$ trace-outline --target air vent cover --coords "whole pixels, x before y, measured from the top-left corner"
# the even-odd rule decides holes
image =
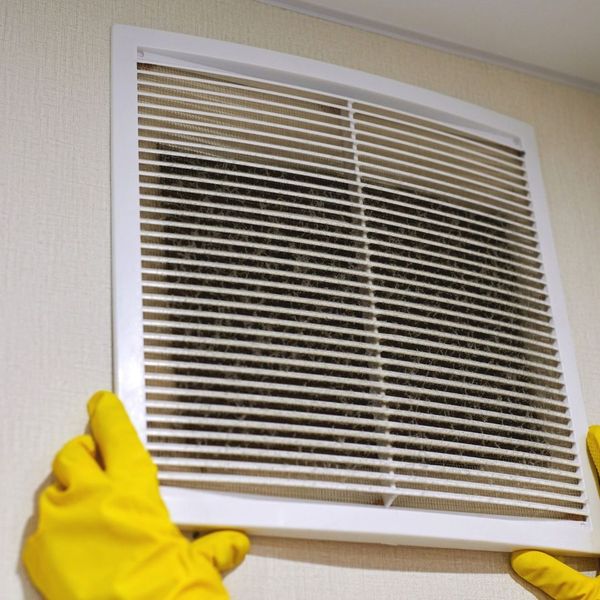
[[[128,344],[135,347],[130,406],[158,467],[162,485],[176,488],[178,500],[195,503],[200,489],[252,506],[288,506],[291,500],[324,512],[354,509],[365,515],[436,515],[564,524],[583,527],[590,521],[564,368],[561,362],[538,219],[528,166],[532,160],[520,139],[410,104],[346,86],[342,90],[290,80],[290,76],[238,68],[216,68],[213,59],[197,65],[137,48],[135,87],[135,191],[130,177],[129,198],[116,201],[115,218],[127,212],[115,231],[129,223],[128,242],[116,256],[134,276],[125,284],[116,279],[117,307],[131,301]],[[125,357],[118,359],[117,371],[132,363]],[[363,539],[360,535],[316,535]],[[117,326],[117,345],[124,335]]]

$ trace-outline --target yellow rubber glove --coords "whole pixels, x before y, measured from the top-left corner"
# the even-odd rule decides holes
[[[600,578],[587,577],[564,564],[555,558],[543,552],[532,550],[513,552],[511,559],[511,563],[515,572],[530,583],[543,591],[555,600],[600,600]],[[587,439],[587,445],[596,469],[600,474],[600,426],[591,426],[588,432]]]
[[[160,496],[155,465],[140,441],[119,400],[111,392],[99,392],[90,399],[88,406],[92,436],[82,435],[67,443],[54,459],[53,469],[57,482],[44,490],[40,496],[38,529],[26,542],[23,559],[32,581],[47,600],[225,600],[229,597],[222,583],[221,572],[232,569],[242,561],[249,547],[248,538],[242,533],[231,531],[210,534],[190,543],[172,522]]]

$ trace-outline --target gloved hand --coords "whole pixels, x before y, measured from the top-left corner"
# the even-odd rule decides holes
[[[546,553],[534,550],[516,551],[511,555],[511,564],[516,573],[533,585],[537,587],[556,600],[600,600],[600,577],[590,578],[574,570]],[[591,426],[588,432],[587,439],[587,445],[596,469],[600,474],[600,426]]]
[[[242,561],[249,548],[248,538],[244,534],[231,531],[210,534],[190,543],[171,521],[159,493],[155,465],[140,441],[119,400],[111,392],[98,392],[89,400],[88,407],[92,435],[82,435],[68,442],[55,457],[53,471],[57,481],[44,490],[40,496],[38,529],[26,542],[23,559],[32,581],[47,600],[225,600],[229,597],[223,585],[220,572],[234,568]]]

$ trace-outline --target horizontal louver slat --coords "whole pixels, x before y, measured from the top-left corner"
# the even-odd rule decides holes
[[[383,417],[379,422],[365,416],[334,415],[330,413],[312,412],[308,414],[290,410],[267,408],[263,406],[246,406],[243,414],[274,422],[289,423],[300,419],[308,423],[319,423],[323,426],[331,425],[332,429],[331,435],[336,435],[334,427],[363,427],[369,430],[373,428],[384,428],[391,431],[401,430],[407,422],[406,427],[415,425],[419,432],[426,431],[422,427],[440,428],[440,434],[445,425],[457,426],[455,430],[460,437],[461,427],[464,427],[465,437],[470,437],[470,430],[479,430],[488,439],[497,438],[505,444],[508,436],[488,435],[486,431],[488,427],[495,433],[509,434],[513,436],[523,435],[523,426],[516,427],[480,422],[475,419],[458,418],[450,416],[451,410],[444,415],[443,423],[440,423],[439,415],[421,412],[393,409],[378,411],[373,406],[373,414]],[[550,440],[547,445],[519,439],[515,444],[531,447],[545,447],[555,445],[558,450],[573,447],[572,441],[568,438],[558,436],[539,431],[534,432],[541,440]],[[149,417],[153,422],[187,424],[195,422],[199,425],[203,424],[201,420],[191,420],[188,414],[165,415],[157,412],[153,417]],[[238,416],[239,406],[203,404],[203,410],[208,416],[214,414]],[[159,407],[173,409],[187,413],[191,411],[183,403],[168,405],[162,403]],[[149,401],[148,408],[157,407],[156,403]],[[477,411],[473,410],[470,414],[476,417]]]
[[[471,477],[484,476],[495,478],[497,474],[506,474],[510,476],[539,479],[544,485],[557,487],[562,490],[569,488],[576,494],[580,489],[580,479],[577,473],[525,463],[513,463],[484,456],[474,456],[455,454],[445,455],[443,451],[439,452],[428,450],[406,448],[378,447],[376,453],[367,454],[363,451],[363,447],[357,444],[349,444],[345,446],[345,452],[326,452],[321,453],[317,450],[331,450],[331,443],[321,441],[304,450],[298,445],[285,438],[275,437],[261,440],[245,435],[214,432],[203,432],[203,438],[207,443],[198,444],[193,440],[184,443],[184,435],[171,440],[169,430],[153,430],[150,434],[149,448],[157,453],[157,456],[181,455],[192,456],[244,456],[293,464],[301,463],[320,464],[329,464],[333,469],[337,464],[356,467],[362,464],[388,469],[392,460],[394,468],[402,468],[428,471],[439,467],[446,468],[451,464],[453,469],[466,469]],[[168,442],[158,440],[158,438],[169,438]],[[283,448],[294,446],[293,450]]]
[[[240,433],[248,443],[269,446],[278,438],[282,444],[308,448],[326,448],[339,453],[345,449],[376,456],[381,452],[381,445],[415,447],[420,451],[436,451],[441,455],[446,454],[449,461],[456,455],[493,457],[497,460],[510,460],[514,463],[534,461],[540,456],[533,451],[525,451],[519,448],[501,448],[481,443],[480,447],[466,440],[452,441],[447,439],[406,434],[406,435],[390,433],[386,435],[363,431],[361,435],[346,433],[342,429],[337,437],[334,431],[328,436],[324,434],[329,429],[309,426],[300,427],[279,424],[276,428],[270,428],[267,422],[263,421],[252,423],[244,422],[228,423],[218,419],[206,418],[202,419],[205,429],[195,428],[181,428],[169,427],[162,423],[163,428],[149,428],[149,436],[195,440],[210,439],[211,427],[224,430],[231,434]],[[557,470],[569,472],[573,461],[566,458],[552,456],[545,459],[548,466]],[[259,431],[270,429],[268,437]],[[370,444],[366,441],[370,436],[374,441]],[[149,421],[153,422],[153,416],[149,415]]]
[[[512,414],[508,417],[501,411],[496,412],[480,408],[460,407],[439,403],[405,399],[404,406],[401,400],[397,398],[397,406],[391,407],[392,401],[386,406],[380,406],[352,404],[351,414],[360,416],[367,415],[381,415],[383,419],[391,416],[402,417],[418,417],[438,422],[440,411],[444,412],[444,421],[460,423],[466,426],[488,427],[498,431],[509,431],[513,432],[531,429],[539,436],[552,438],[568,444],[572,443],[569,428],[555,424],[545,430],[538,429],[539,425],[536,421],[536,415],[532,414],[526,418]],[[245,411],[265,411],[267,405],[283,406],[283,410],[299,406],[315,410],[315,415],[306,410],[301,413],[308,419],[322,419],[322,414],[335,416],[338,412],[345,414],[350,411],[344,402],[303,399],[269,395],[265,396],[242,394],[231,396],[225,393],[217,394],[213,393],[222,404],[186,402],[175,400],[148,400],[146,405],[150,408],[199,413],[212,411],[234,412],[240,409],[237,404],[230,405],[227,400],[234,400],[245,406]],[[513,427],[497,423],[503,414],[507,423],[514,422],[518,424]],[[470,419],[460,415],[477,415],[479,419]],[[542,417],[539,423],[545,423]]]

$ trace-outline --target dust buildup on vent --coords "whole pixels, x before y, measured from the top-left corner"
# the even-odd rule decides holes
[[[185,69],[139,64],[140,201],[148,447],[157,462],[163,484],[332,502],[573,520],[586,519],[552,323],[520,151],[399,111],[273,83]]]

